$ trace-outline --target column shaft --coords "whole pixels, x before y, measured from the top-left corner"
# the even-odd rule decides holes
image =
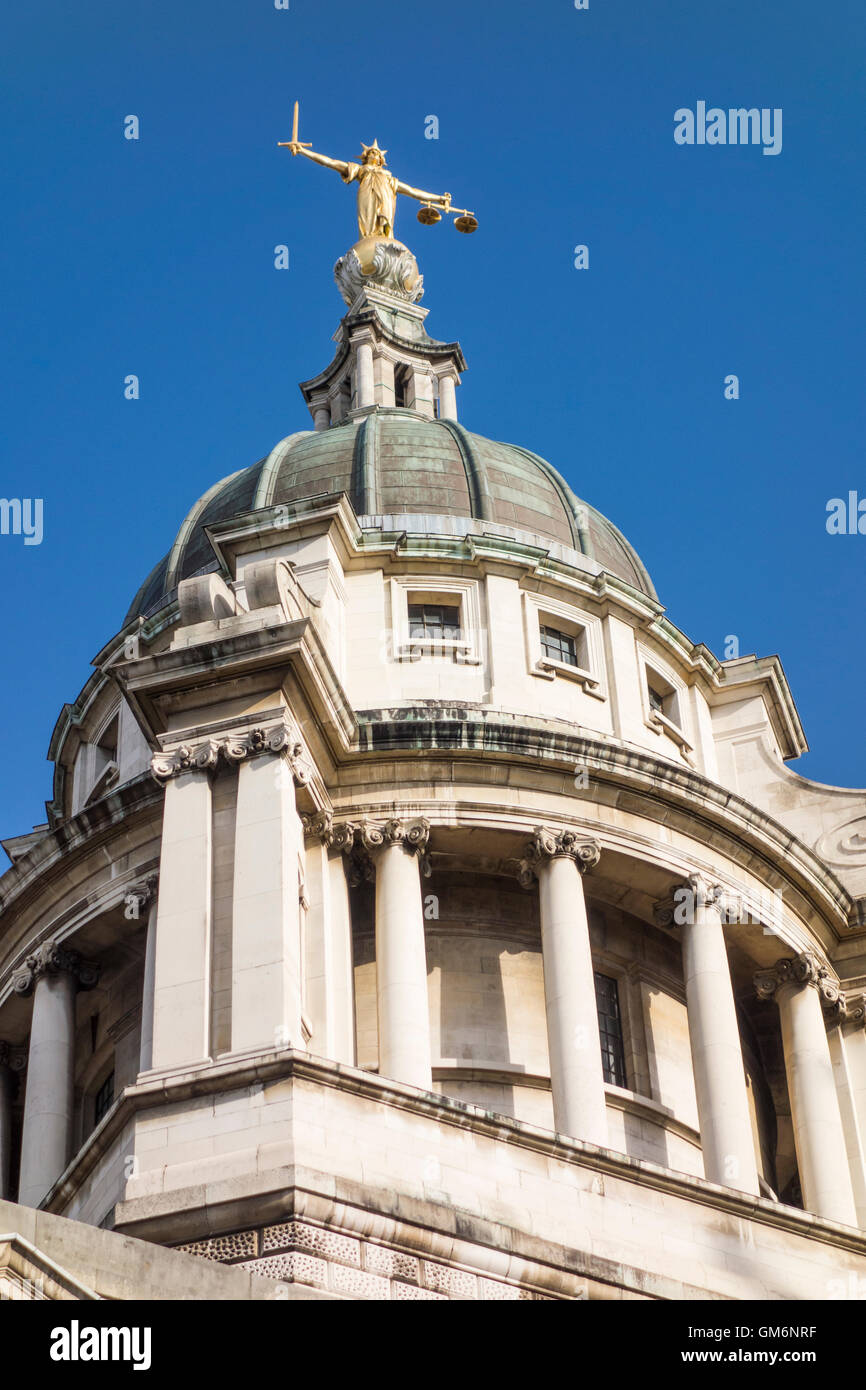
[[[239,766],[234,869],[232,944],[232,1051],[304,1045],[301,1033],[301,984],[298,858],[302,841],[291,769],[278,753],[249,758]]]
[[[458,419],[455,382],[453,377],[445,376],[439,379],[440,399],[440,405],[439,410],[440,418],[454,421]]]
[[[356,349],[356,408],[361,408],[373,405],[375,401],[375,394],[373,360],[373,352],[371,344],[361,342]]]
[[[166,783],[155,950],[152,1067],[160,1069],[198,1063],[210,1056],[210,986],[212,871],[212,817],[210,780],[205,771],[187,771],[174,777]]]
[[[376,854],[376,948],[380,1075],[428,1090],[432,1090],[432,1077],[425,935],[419,864],[416,854],[408,852],[399,842],[385,846]]]
[[[780,1012],[782,1038],[800,1179],[805,1207],[819,1216],[855,1227],[857,1222],[850,1174],[847,1162],[845,1141],[821,1003],[817,989],[807,984],[785,983],[775,992]]]
[[[738,1025],[720,911],[715,905],[695,902],[692,921],[682,926],[683,963],[691,1050],[705,1175],[707,1180],[755,1195],[760,1193]]]
[[[152,1066],[153,1048],[156,940],[157,920],[157,904],[154,900],[149,907],[146,939],[144,971],[142,993],[142,1008],[139,1065],[139,1072],[150,1070]]]
[[[55,973],[42,973],[36,981],[29,1048],[19,1191],[19,1203],[37,1207],[65,1169],[71,1149],[74,1091],[74,1060],[76,979],[70,971],[60,970]]]
[[[554,1122],[556,1131],[602,1147],[608,1144],[606,1101],[588,923],[581,874],[572,857],[558,856],[539,862],[538,869],[544,983]]]
[[[353,1065],[355,1061],[354,1000],[351,919],[348,885],[341,852],[329,853],[328,846],[319,839],[310,838],[306,848],[306,891],[309,903],[306,921],[306,949],[305,970],[307,1011],[310,1017],[312,1030],[310,1050],[319,1056]]]
[[[858,1223],[861,1228],[866,1229],[866,1136],[858,1091],[864,1080],[863,1065],[866,1060],[866,1034],[861,1027],[854,1031],[846,1031],[843,1026],[835,1026],[828,1033],[828,1042],[836,1083],[836,1091],[846,1143],[846,1148]]]

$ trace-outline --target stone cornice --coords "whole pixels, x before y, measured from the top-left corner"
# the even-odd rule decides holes
[[[86,961],[75,951],[69,950],[51,941],[37,948],[13,974],[12,981],[14,993],[20,996],[30,996],[40,978],[66,972],[72,976],[80,989],[91,989],[98,981],[100,970],[98,963]]]
[[[132,818],[140,813],[160,815],[161,795],[148,771],[114,789],[104,797],[48,831],[33,848],[0,876],[0,913],[5,912],[14,902],[18,908],[28,892],[39,893],[46,882],[50,882],[57,872],[66,874],[71,856],[80,851],[89,851],[110,837],[111,833],[127,826]]]
[[[584,834],[567,829],[557,830],[537,825],[525,851],[525,856],[519,866],[518,877],[522,887],[531,887],[538,875],[540,865],[549,859],[562,858],[572,860],[582,875],[599,862],[601,851],[598,842]]]
[[[857,925],[857,905],[840,880],[802,840],[754,804],[694,771],[630,746],[577,734],[562,723],[442,704],[440,711],[428,707],[359,711],[361,747],[367,754],[423,751],[425,759],[447,758],[453,761],[457,752],[472,758],[499,756],[513,762],[526,762],[536,769],[585,769],[598,787],[620,787],[645,800],[648,820],[659,820],[671,806],[681,810],[700,838],[720,829],[737,845],[745,843],[778,875],[794,883],[810,902],[820,901],[823,914],[839,927]],[[512,772],[510,786],[521,785]]]

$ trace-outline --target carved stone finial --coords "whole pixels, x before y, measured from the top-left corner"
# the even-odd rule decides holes
[[[52,942],[47,942],[38,947],[13,974],[12,983],[15,993],[21,996],[29,996],[41,976],[68,972],[75,978],[80,989],[92,988],[98,981],[100,970],[99,964],[86,961],[75,951]]]
[[[566,858],[573,860],[582,875],[599,862],[601,850],[595,839],[568,829],[558,831],[540,826],[535,828],[532,838],[527,845],[518,870],[518,879],[523,887],[530,887],[538,876],[538,866],[547,859]]]
[[[818,992],[822,1007],[829,1019],[838,1020],[845,1016],[845,1003],[838,978],[816,955],[810,952],[804,952],[790,958],[781,958],[770,968],[756,972],[753,978],[757,995],[760,1000],[771,1000],[783,985],[793,984],[815,988]]]

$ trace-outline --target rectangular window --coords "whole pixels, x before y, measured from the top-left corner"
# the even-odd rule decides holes
[[[645,674],[646,678],[647,702],[650,714],[658,714],[679,728],[681,722],[679,706],[679,698],[676,690],[665,678],[647,665]]]
[[[541,645],[546,658],[558,661],[571,666],[578,667],[578,661],[575,637],[550,626],[541,625],[540,629]]]
[[[595,987],[604,1078],[606,1083],[626,1088],[627,1084],[621,1014],[619,1005],[617,980],[598,972],[594,972]]]
[[[462,639],[459,606],[425,603],[409,603],[408,612],[410,639],[419,640],[449,640],[458,641]]]
[[[96,1093],[94,1103],[94,1126],[98,1125],[113,1103],[114,1095],[115,1074],[113,1070],[100,1087]]]

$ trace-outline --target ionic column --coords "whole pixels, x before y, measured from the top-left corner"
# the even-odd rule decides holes
[[[388,820],[381,826],[368,821],[359,828],[360,845],[370,854],[375,868],[375,920],[379,1054],[379,1075],[432,1091],[432,1074],[426,952],[421,877],[423,858],[429,838],[429,823],[423,819],[408,821]]]
[[[330,409],[327,402],[316,405],[314,411],[314,429],[319,432],[328,429],[330,425]]]
[[[759,999],[775,998],[779,1007],[784,1055],[800,1179],[805,1208],[826,1219],[850,1226],[858,1224],[841,1115],[836,1091],[822,1003],[833,1010],[840,990],[829,969],[809,952],[778,961],[772,969],[756,973],[755,984]]]
[[[217,765],[219,748],[210,740],[194,747],[184,746],[171,753],[154,757],[151,768],[156,779],[165,784],[165,790],[154,964],[154,993],[151,1067],[158,1070],[198,1064],[210,1057],[210,1001],[212,885],[212,801],[210,773]]]
[[[79,986],[89,987],[96,983],[99,969],[76,954],[50,942],[35,951],[13,977],[13,987],[20,996],[34,995],[29,1048],[18,1201],[22,1204],[37,1207],[63,1172],[70,1157],[73,1120],[75,1045],[75,998]]]
[[[295,763],[301,752],[283,723],[264,730],[256,730],[225,745],[227,759],[239,763],[233,885],[231,1051],[290,1046],[302,1049],[299,893],[299,855],[302,848],[301,827],[295,799]]]
[[[656,921],[661,925],[680,928],[690,1043],[705,1177],[708,1181],[759,1196],[759,1185],[740,1038],[722,921],[722,888],[697,873],[685,881],[669,902],[656,906]]]
[[[371,406],[375,403],[374,366],[373,359],[373,350],[371,342],[359,342],[356,347],[355,359],[356,389],[356,408]]]
[[[582,876],[601,857],[598,843],[567,830],[559,832],[537,827],[519,872],[524,887],[538,879],[546,1017],[555,1128],[558,1132],[603,1147],[608,1145],[606,1102],[592,959]]]
[[[456,382],[453,376],[447,375],[439,378],[440,403],[439,414],[441,419],[457,421],[458,417],[456,395]]]

